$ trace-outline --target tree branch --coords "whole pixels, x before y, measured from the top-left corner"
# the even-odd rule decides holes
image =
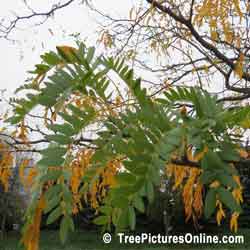
[[[205,48],[213,53],[217,58],[221,60],[225,63],[233,70],[237,67],[236,63],[227,57],[221,52],[213,45],[201,37],[192,24],[191,20],[186,19],[182,16],[178,15],[172,11],[169,7],[164,6],[157,1],[155,0],[146,0],[148,3],[165,13],[171,17],[176,21],[182,24],[188,28],[194,38]],[[250,81],[250,74],[246,72],[243,72],[242,78],[248,81]],[[250,88],[248,91],[249,91],[250,94]]]
[[[9,26],[4,26],[1,22],[0,27],[0,33],[1,33],[4,35],[0,36],[0,38],[5,38],[7,39],[9,35],[17,26],[17,25],[20,21],[27,20],[31,19],[35,17],[45,17],[46,19],[53,15],[55,12],[72,4],[75,0],[69,0],[63,4],[58,4],[60,3],[53,5],[53,6],[49,11],[45,12],[37,12],[33,10],[31,14],[23,16],[16,16],[16,18],[15,19],[11,21]],[[31,10],[30,6],[29,9]]]

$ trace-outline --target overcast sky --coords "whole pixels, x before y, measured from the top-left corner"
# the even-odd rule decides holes
[[[7,96],[12,95],[13,91],[19,86],[24,83],[24,81],[29,76],[26,72],[33,69],[34,65],[40,62],[39,56],[44,52],[50,50],[54,50],[56,45],[74,45],[74,38],[70,34],[80,32],[82,39],[87,38],[89,43],[95,43],[97,38],[96,33],[98,26],[97,22],[98,20],[97,16],[92,13],[83,5],[79,5],[80,0],[66,8],[56,12],[54,19],[49,19],[45,24],[38,26],[34,25],[40,21],[40,19],[35,19],[20,23],[18,27],[20,28],[13,32],[11,37],[19,42],[14,44],[11,42],[0,38],[0,68],[1,72],[0,77],[0,89],[7,89]],[[134,0],[125,0],[121,1],[115,0],[94,0],[94,2],[98,8],[107,13],[114,15],[127,17],[130,9]],[[6,17],[9,21],[13,16],[13,12],[20,16],[30,13],[23,3],[23,0],[8,0],[1,4],[0,17]],[[59,0],[31,0],[27,2],[37,11],[47,11],[55,3],[59,2]],[[68,0],[61,0],[62,4]]]

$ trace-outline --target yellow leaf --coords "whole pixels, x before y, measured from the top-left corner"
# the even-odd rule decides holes
[[[235,65],[234,72],[235,70],[236,76],[237,74],[240,79],[241,79],[243,74],[243,69],[244,57],[245,59],[244,54],[241,53],[239,57],[239,59]]]
[[[245,159],[248,158],[248,152],[247,151],[243,149],[240,149],[238,150],[240,157]]]
[[[22,238],[21,241],[24,245],[26,249],[27,250],[39,250],[39,246],[40,230],[40,226],[41,222],[42,212],[46,205],[44,196],[42,195],[37,204],[37,206],[35,210],[35,214],[34,214],[32,223],[26,227]]]
[[[212,188],[216,188],[220,186],[220,184],[217,180],[213,182],[210,184],[211,189]]]
[[[217,207],[218,205],[218,210],[216,216],[216,220],[218,225],[222,225],[221,224],[222,219],[226,217],[225,214],[225,213],[223,209],[222,204],[218,199],[216,202]]]
[[[235,212],[234,212],[231,217],[230,224],[230,230],[236,233],[238,230],[238,221],[239,213]]]

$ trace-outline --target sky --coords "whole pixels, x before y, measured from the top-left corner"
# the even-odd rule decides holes
[[[64,9],[58,11],[53,19],[51,18],[42,25],[36,26],[35,24],[39,23],[40,19],[33,19],[26,22],[19,23],[18,28],[11,33],[11,38],[18,41],[14,43],[4,39],[0,39],[0,89],[6,89],[5,96],[12,96],[16,88],[23,84],[28,77],[27,71],[34,69],[34,65],[40,62],[40,55],[45,52],[50,50],[54,50],[57,45],[74,45],[75,38],[70,35],[80,32],[80,39],[87,39],[88,44],[95,45],[97,38],[98,23],[101,19],[84,5],[78,4],[83,0],[79,0]],[[128,17],[129,10],[135,1],[131,0],[120,1],[116,0],[93,0],[93,2],[100,10],[113,16],[122,17]],[[1,4],[0,15],[0,21],[3,17],[8,21],[12,19],[15,13],[19,16],[31,13],[24,5],[23,0],[8,0]],[[27,0],[28,4],[37,11],[48,11],[52,5],[59,2],[59,0]],[[67,2],[67,0],[60,0],[61,4]]]

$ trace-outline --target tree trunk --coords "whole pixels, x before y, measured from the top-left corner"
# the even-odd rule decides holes
[[[5,209],[3,210],[4,212],[2,214],[1,228],[0,229],[1,230],[0,235],[0,239],[3,239],[5,235],[6,231],[6,227],[7,215],[8,204],[8,200],[6,196],[8,194],[4,194],[3,203],[4,205],[5,203]]]
[[[3,239],[5,235],[6,221],[6,216],[7,218],[6,214],[3,214],[2,220],[1,223],[1,227],[0,231],[1,229],[0,236],[1,241]]]

